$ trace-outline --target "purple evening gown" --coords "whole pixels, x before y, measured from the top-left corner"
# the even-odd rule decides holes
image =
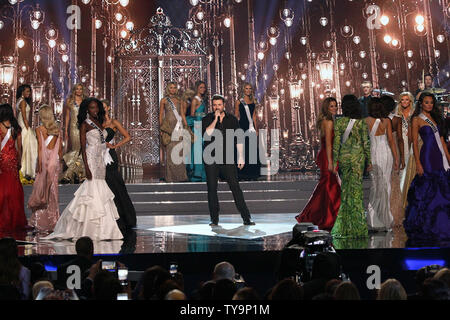
[[[424,170],[424,175],[421,177],[416,175],[410,186],[408,193],[408,204],[405,215],[404,227],[409,239],[414,242],[445,241],[450,241],[450,170],[445,171],[443,163],[442,155],[436,141],[432,128],[429,126],[424,126],[419,129],[419,133],[423,141],[423,145],[420,152],[420,160]]]

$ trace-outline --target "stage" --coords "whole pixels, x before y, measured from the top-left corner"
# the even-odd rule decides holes
[[[209,279],[215,264],[226,260],[235,265],[237,272],[243,275],[245,280],[262,294],[276,283],[282,248],[292,239],[292,229],[296,223],[295,217],[307,202],[317,182],[315,175],[283,175],[269,180],[240,182],[256,226],[243,226],[241,218],[236,209],[226,183],[220,182],[219,195],[221,210],[219,227],[210,227],[205,183],[187,183],[171,184],[155,182],[126,185],[138,214],[137,228],[126,234],[123,241],[103,241],[94,243],[95,256],[104,260],[119,260],[138,274],[150,266],[159,265],[168,268],[171,262],[177,262],[188,287],[193,290],[196,284]],[[369,298],[374,293],[367,289],[365,282],[368,277],[366,271],[368,266],[375,265],[380,267],[383,281],[389,278],[404,279],[406,290],[415,291],[413,273],[422,266],[433,264],[449,265],[450,244],[410,244],[403,230],[396,230],[391,232],[375,233],[364,239],[333,243],[343,262],[343,270],[360,289],[362,296]],[[22,261],[26,266],[37,260],[45,264],[48,270],[54,270],[56,266],[73,258],[75,251],[75,243],[68,241],[42,241],[39,236],[29,234],[16,237],[20,242],[19,250]],[[60,209],[64,209],[78,186],[72,185],[60,186]],[[370,181],[366,180],[364,184],[365,204],[368,200]],[[25,200],[31,192],[31,187],[25,186]],[[31,213],[27,211],[28,218]]]

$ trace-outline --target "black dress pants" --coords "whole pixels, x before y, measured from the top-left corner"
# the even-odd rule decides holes
[[[211,219],[211,222],[217,224],[219,221],[219,213],[220,209],[217,191],[218,187],[218,181],[220,175],[227,181],[234,198],[235,204],[245,223],[251,220],[251,216],[244,199],[243,193],[239,185],[237,173],[237,167],[234,165],[218,164],[206,165],[205,163],[205,169],[207,178],[208,198],[208,202]]]

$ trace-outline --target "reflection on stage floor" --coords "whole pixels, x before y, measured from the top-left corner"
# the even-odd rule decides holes
[[[221,215],[219,227],[214,228],[209,226],[209,217],[204,215],[177,216],[154,216],[138,217],[138,227],[127,233],[123,241],[100,241],[95,243],[95,254],[133,254],[156,253],[190,253],[213,252],[251,252],[280,251],[291,239],[293,226],[296,224],[294,212],[289,214],[260,214],[253,216],[256,226],[243,226],[239,215]],[[368,238],[333,241],[335,249],[377,249],[415,247],[446,247],[450,244],[409,244],[404,231],[400,229],[389,232],[382,232],[370,234]],[[16,239],[23,241],[19,243],[19,251],[21,256],[38,255],[70,255],[75,254],[75,243],[71,241],[42,241],[39,236],[29,234],[20,236],[16,235]]]

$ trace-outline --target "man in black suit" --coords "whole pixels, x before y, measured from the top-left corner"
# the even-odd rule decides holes
[[[369,81],[364,81],[361,86],[363,91],[363,96],[359,98],[359,100],[361,107],[362,113],[362,117],[363,119],[368,117],[368,104],[371,99],[373,96],[373,87],[371,82]]]
[[[81,272],[80,274],[81,276],[80,282],[83,283],[83,280],[87,277],[89,270],[93,264],[92,260],[94,252],[94,248],[92,240],[88,237],[82,237],[77,240],[75,246],[77,255],[76,258],[62,265],[58,266],[57,271],[57,287],[61,289],[67,289],[67,281],[68,277],[72,275],[72,273],[67,274],[67,269],[71,266],[78,266]],[[78,295],[82,292],[80,290],[76,290]]]
[[[204,160],[207,179],[208,197],[208,201],[211,220],[210,226],[217,227],[219,222],[219,204],[217,192],[219,175],[222,175],[228,183],[234,199],[237,208],[240,213],[245,225],[256,225],[251,219],[251,216],[244,199],[242,190],[239,185],[236,166],[234,162],[234,154],[231,158],[230,153],[234,153],[234,135],[233,142],[229,141],[227,146],[227,130],[235,130],[239,129],[239,122],[235,116],[224,111],[224,106],[225,98],[216,94],[213,98],[213,108],[214,112],[207,114],[202,120],[202,132],[205,139],[205,151],[208,146],[216,141],[215,134],[223,136],[222,146],[214,150],[213,155],[214,159],[211,164],[211,159],[206,159],[204,154]],[[245,164],[242,142],[238,142],[237,146],[238,154],[238,167],[241,171]],[[214,153],[223,146],[223,152],[222,157]],[[233,159],[231,163],[226,158]]]

